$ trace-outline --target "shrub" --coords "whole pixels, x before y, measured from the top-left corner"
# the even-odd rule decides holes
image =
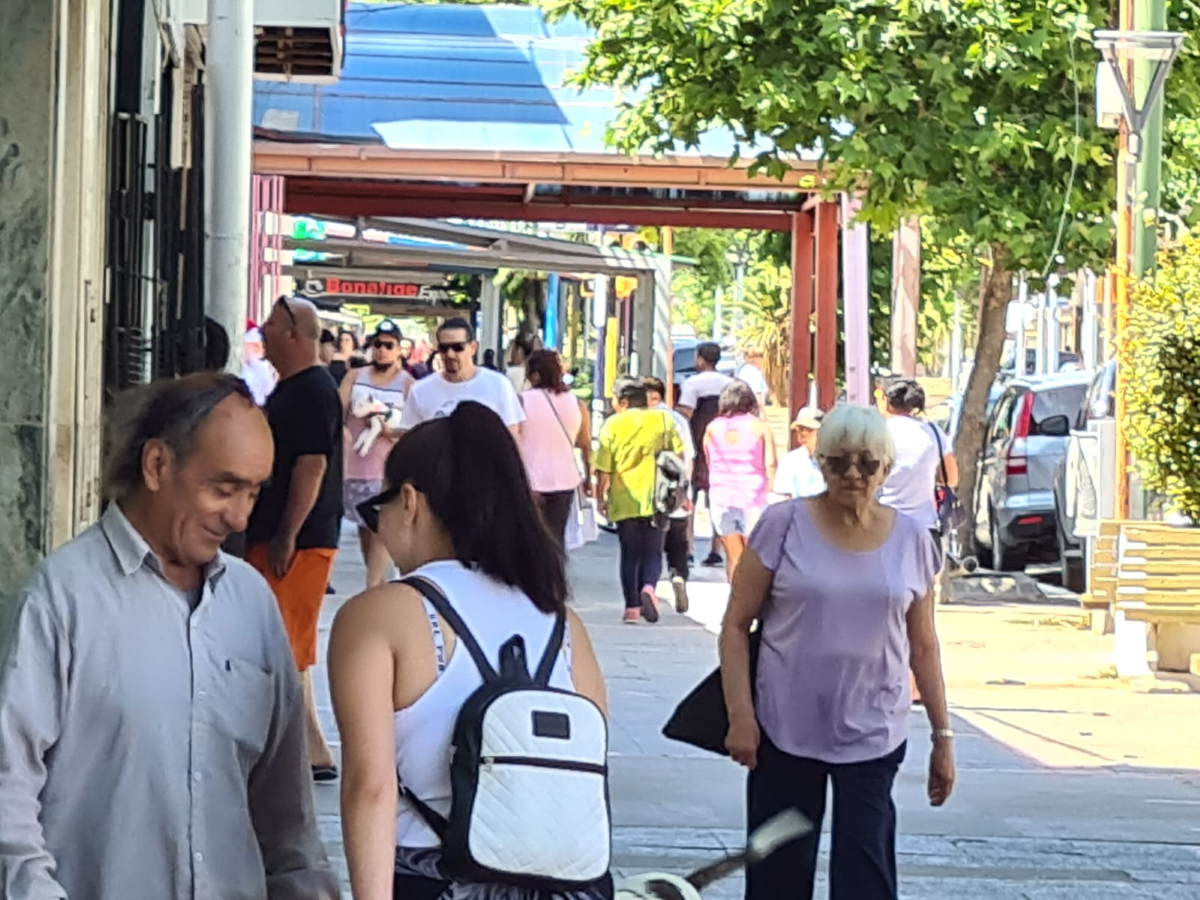
[[[1134,287],[1125,341],[1119,352],[1120,382],[1126,404],[1129,447],[1146,487],[1162,494],[1182,513],[1200,523],[1200,238],[1192,237],[1160,253],[1157,277]]]

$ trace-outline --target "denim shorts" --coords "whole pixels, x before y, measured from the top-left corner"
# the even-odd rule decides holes
[[[753,530],[765,508],[764,506],[728,507],[714,505],[710,507],[713,529],[718,536],[737,535],[748,537]]]

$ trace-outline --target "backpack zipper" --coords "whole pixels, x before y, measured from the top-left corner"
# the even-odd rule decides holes
[[[576,771],[600,775],[607,775],[607,765],[561,760],[514,756],[489,756],[481,759],[485,771],[490,771],[493,765],[508,765],[571,771]]]

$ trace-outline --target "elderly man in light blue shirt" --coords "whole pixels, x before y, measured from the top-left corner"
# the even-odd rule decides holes
[[[224,374],[203,374],[144,387],[118,431],[106,487],[111,503],[99,522],[41,563],[18,600],[15,633],[0,672],[0,898],[20,900],[329,900],[340,895],[316,832],[301,689],[273,596],[264,580],[247,565],[220,552],[225,537],[244,528],[260,484],[270,476],[274,448],[266,422],[241,379]]]
[[[826,483],[815,457],[817,438],[824,414],[820,409],[806,406],[799,410],[791,426],[792,432],[796,435],[799,446],[785,455],[780,462],[772,489],[772,502],[791,499],[812,497],[825,493]]]

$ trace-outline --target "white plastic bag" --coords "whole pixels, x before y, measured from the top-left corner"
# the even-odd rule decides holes
[[[590,497],[581,497],[579,492],[574,492],[572,498],[572,508],[567,520],[564,538],[565,548],[569,551],[577,549],[588,543],[598,540],[599,536],[599,529],[597,524],[595,502]]]

